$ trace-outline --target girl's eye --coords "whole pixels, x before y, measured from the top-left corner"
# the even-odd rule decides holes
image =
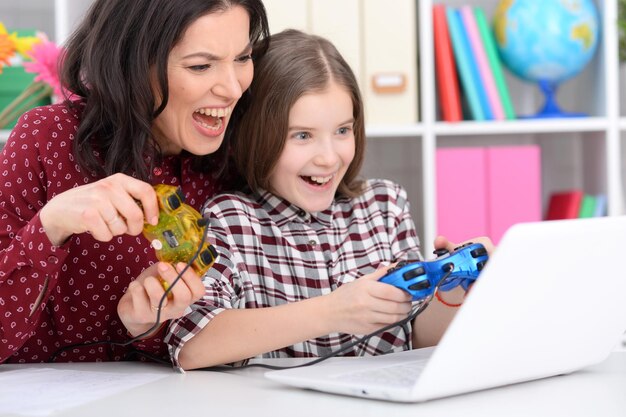
[[[294,139],[305,140],[311,137],[311,135],[307,132],[298,132],[293,135]]]
[[[201,65],[193,65],[188,67],[191,71],[198,72],[203,72],[209,69],[211,65],[207,64],[203,64]]]
[[[340,135],[345,135],[347,134],[351,131],[351,127],[342,127],[338,129],[337,133]]]

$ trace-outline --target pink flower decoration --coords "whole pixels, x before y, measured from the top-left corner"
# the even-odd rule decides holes
[[[30,52],[32,58],[32,62],[24,62],[23,65],[26,72],[37,74],[34,80],[47,83],[53,89],[55,96],[62,97],[62,88],[58,72],[59,59],[61,55],[62,49],[55,44],[46,39],[42,39],[43,42],[35,44]]]

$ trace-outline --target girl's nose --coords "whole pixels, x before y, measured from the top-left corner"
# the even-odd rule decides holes
[[[333,140],[329,138],[325,138],[318,141],[313,160],[314,163],[321,166],[331,166],[336,165],[339,160],[338,154],[334,146]]]

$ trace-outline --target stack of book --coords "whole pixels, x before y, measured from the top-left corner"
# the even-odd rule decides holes
[[[442,120],[450,122],[460,121],[466,119],[479,121],[515,119],[515,114],[504,77],[493,34],[482,9],[468,5],[456,8],[437,3],[433,8],[434,45],[438,95]],[[462,105],[464,99],[467,106],[466,117],[463,116]]]
[[[593,195],[585,194],[581,189],[573,189],[552,193],[549,200],[548,208],[546,213],[545,220],[556,220],[595,217],[605,216],[607,208],[607,200],[606,195],[602,194]]]

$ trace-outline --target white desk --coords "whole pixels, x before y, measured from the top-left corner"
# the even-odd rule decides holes
[[[112,417],[136,415],[153,417],[168,416],[233,416],[312,417],[353,416],[364,417],[405,416],[420,417],[461,415],[465,417],[514,416],[551,417],[559,416],[578,417],[598,416],[607,417],[626,417],[626,352],[615,352],[603,363],[566,376],[556,377],[418,404],[401,404],[320,393],[281,386],[262,377],[264,370],[256,368],[230,373],[195,371],[179,374],[166,367],[139,363],[111,363],[0,365],[0,371],[31,367],[116,372],[155,372],[167,374],[166,378],[60,413],[55,416],[80,417]]]

